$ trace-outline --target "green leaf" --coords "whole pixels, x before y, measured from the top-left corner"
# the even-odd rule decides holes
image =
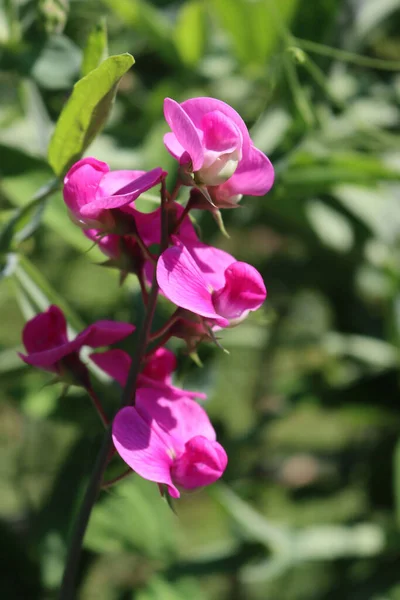
[[[107,55],[107,34],[106,21],[104,17],[102,17],[93,29],[89,35],[84,52],[81,70],[82,76],[86,76],[93,70],[98,67]]]
[[[129,54],[122,54],[109,57],[99,66],[75,84],[72,94],[62,112],[58,121],[49,145],[48,158],[50,164],[57,175],[63,175],[74,162],[78,160],[105,124],[115,97],[118,85],[122,77],[134,63],[134,58]]]
[[[198,0],[192,0],[183,4],[180,10],[178,17],[174,34],[175,43],[182,62],[190,66],[195,66],[203,56],[205,43],[205,16],[204,3]]]

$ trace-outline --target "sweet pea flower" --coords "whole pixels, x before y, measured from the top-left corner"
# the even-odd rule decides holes
[[[205,97],[199,97],[184,101],[180,104],[169,98],[164,99],[164,116],[172,131],[164,136],[164,143],[170,154],[186,167],[186,171],[193,173],[195,183],[201,186],[210,186],[208,190],[213,200],[221,200],[222,206],[236,203],[243,194],[261,196],[267,193],[272,186],[274,178],[274,170],[268,158],[254,146],[245,123],[236,111],[227,104],[217,99]]]
[[[179,306],[209,320],[222,327],[233,326],[241,322],[250,312],[258,309],[264,301],[267,293],[261,275],[254,267],[246,263],[237,261],[225,252],[223,257],[218,250],[211,247],[197,249],[198,256],[203,259],[204,268],[199,265],[199,260],[194,258],[191,252],[183,244],[179,243],[164,251],[157,262],[157,280],[162,292],[170,301]]]
[[[140,389],[137,393],[135,406],[122,408],[114,419],[112,431],[114,445],[118,453],[128,466],[145,479],[167,486],[169,494],[176,499],[181,495],[179,489],[191,490],[211,484],[221,477],[227,465],[227,456],[225,450],[216,440],[215,432],[204,409],[193,400],[186,398],[177,399],[173,402],[161,396],[157,391],[149,389]]]
[[[118,224],[115,223],[115,216],[109,211],[128,205],[138,198],[141,194],[161,182],[166,173],[159,167],[148,172],[142,171],[126,170],[110,171],[108,164],[91,157],[80,160],[73,165],[64,178],[64,200],[74,221],[83,228],[96,228],[107,231],[115,231]]]
[[[185,390],[177,387],[172,384],[172,373],[177,367],[177,363],[175,355],[169,350],[165,348],[160,348],[146,360],[143,370],[138,377],[137,388],[148,388],[159,391],[165,397],[171,400],[182,397],[205,399],[206,395],[200,392]],[[131,357],[124,350],[114,349],[100,353],[94,353],[90,355],[91,360],[100,368],[119,383],[123,388],[126,383],[131,363]]]
[[[26,323],[22,335],[23,341],[27,354],[18,354],[25,363],[67,378],[72,375],[74,383],[87,385],[88,377],[86,366],[79,360],[79,352],[84,345],[96,348],[112,344],[122,340],[133,332],[135,327],[129,323],[106,320],[97,321],[78,334],[74,340],[69,341],[67,335],[67,323],[63,313],[59,307],[52,305],[44,312],[39,314]]]

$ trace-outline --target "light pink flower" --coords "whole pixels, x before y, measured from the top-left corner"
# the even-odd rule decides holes
[[[183,397],[205,399],[206,395],[200,392],[185,390],[177,387],[172,384],[172,374],[177,366],[175,355],[169,350],[165,348],[159,348],[147,361],[143,369],[138,378],[138,388],[150,388],[158,391],[165,397],[172,399]],[[123,387],[126,383],[131,363],[131,358],[124,350],[114,349],[100,353],[94,353],[90,355],[91,360],[100,368],[114,379]]]
[[[210,246],[205,249],[208,260],[208,268],[200,268],[198,260],[194,259],[191,253],[182,243],[169,248],[162,253],[157,264],[157,280],[163,294],[172,302],[178,306],[208,319],[214,320],[217,325],[224,327],[236,324],[244,319],[250,311],[254,311],[260,307],[266,298],[266,289],[261,276],[257,270],[247,263],[235,261],[232,256],[230,263],[227,257],[221,257],[220,252]],[[213,257],[215,252],[215,261]]]
[[[227,104],[214,98],[200,97],[187,100],[180,104],[167,97],[164,102],[164,113],[166,120],[172,131],[164,136],[164,142],[167,149],[182,165],[187,165],[194,175],[195,182],[200,185],[210,186],[211,197],[228,199],[232,202],[238,201],[243,194],[258,196],[266,194],[272,186],[274,178],[273,168],[268,158],[254,146],[244,122],[236,111]]]
[[[227,456],[225,450],[216,440],[215,432],[204,410],[193,400],[186,398],[178,399],[172,402],[150,389],[138,390],[135,407],[126,407],[119,411],[114,419],[112,432],[115,448],[123,460],[137,473],[144,478],[167,486],[170,495],[175,498],[181,496],[178,487],[189,490],[211,484],[221,477],[227,465]]]
[[[135,327],[129,323],[106,320],[97,321],[85,329],[73,340],[69,341],[67,335],[67,324],[63,313],[59,307],[52,305],[44,312],[39,314],[26,323],[22,335],[23,341],[27,354],[19,354],[23,361],[33,366],[62,375],[69,363],[74,368],[84,367],[83,363],[80,363],[78,353],[81,348],[85,345],[96,348],[112,344],[121,340],[129,335],[134,331]]]
[[[129,204],[139,197],[143,193],[159,183],[166,174],[159,166],[149,172],[124,170],[110,171],[109,165],[94,158],[90,157],[80,160],[71,167],[64,179],[64,200],[70,211],[72,217],[78,224],[84,228],[94,227],[112,231],[115,226],[114,220],[110,210],[120,208]]]

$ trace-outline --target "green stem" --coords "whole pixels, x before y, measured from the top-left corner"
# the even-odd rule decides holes
[[[323,55],[338,60],[351,63],[362,67],[380,69],[378,70],[398,71],[400,68],[400,61],[394,61],[367,57],[355,53],[340,49],[334,48],[309,40],[305,40],[297,38],[292,38],[292,42],[301,48],[317,54]]]
[[[68,552],[67,559],[59,596],[59,600],[74,600],[76,596],[76,582],[81,552],[85,534],[93,506],[97,499],[103,479],[104,472],[113,449],[111,424],[105,433],[101,447],[77,518]],[[120,406],[121,408],[129,404],[134,404],[138,377],[141,365],[147,346],[157,302],[159,288],[156,277],[156,269],[154,269],[152,285],[148,301],[146,313],[139,335],[138,344],[130,368],[126,385],[123,391]],[[166,214],[166,191],[165,183],[162,187],[161,198],[162,215],[161,222],[161,252],[168,243],[168,238]]]

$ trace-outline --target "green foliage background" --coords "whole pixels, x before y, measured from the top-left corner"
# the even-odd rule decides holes
[[[132,277],[120,288],[116,272],[96,266],[101,256],[68,219],[59,191],[31,202],[40,187],[55,179],[46,157],[50,135],[75,82],[108,56],[130,52],[137,62],[123,77],[105,129],[87,151],[115,168],[152,168],[161,164],[174,178],[175,164],[163,147],[162,99],[210,95],[229,102],[247,121],[255,144],[270,156],[276,169],[276,183],[268,197],[243,199],[240,209],[223,213],[231,239],[223,238],[208,213],[196,215],[204,239],[255,265],[262,273],[270,294],[264,308],[238,328],[223,333],[229,356],[208,345],[199,349],[204,368],[198,369],[176,343],[179,360],[178,382],[209,393],[207,407],[230,458],[224,482],[178,501],[175,516],[158,495],[157,487],[134,476],[102,495],[94,510],[86,540],[77,598],[84,600],[400,600],[400,422],[399,397],[400,287],[400,158],[399,147],[400,49],[398,0],[193,0],[172,2],[168,0],[3,0],[0,6],[0,248],[1,256],[0,327],[0,505],[1,597],[10,600],[56,599],[71,528],[101,437],[101,428],[83,393],[74,387],[62,398],[59,386],[46,386],[49,376],[24,366],[17,356],[24,321],[51,302],[61,304],[74,331],[98,318],[142,319],[138,289]],[[96,385],[110,415],[117,405],[119,390],[100,379]],[[63,142],[50,156],[50,164],[60,174],[72,156]],[[155,207],[150,193],[141,201],[144,211]],[[165,302],[156,316],[160,323],[169,309]],[[65,145],[71,141],[65,126]]]

